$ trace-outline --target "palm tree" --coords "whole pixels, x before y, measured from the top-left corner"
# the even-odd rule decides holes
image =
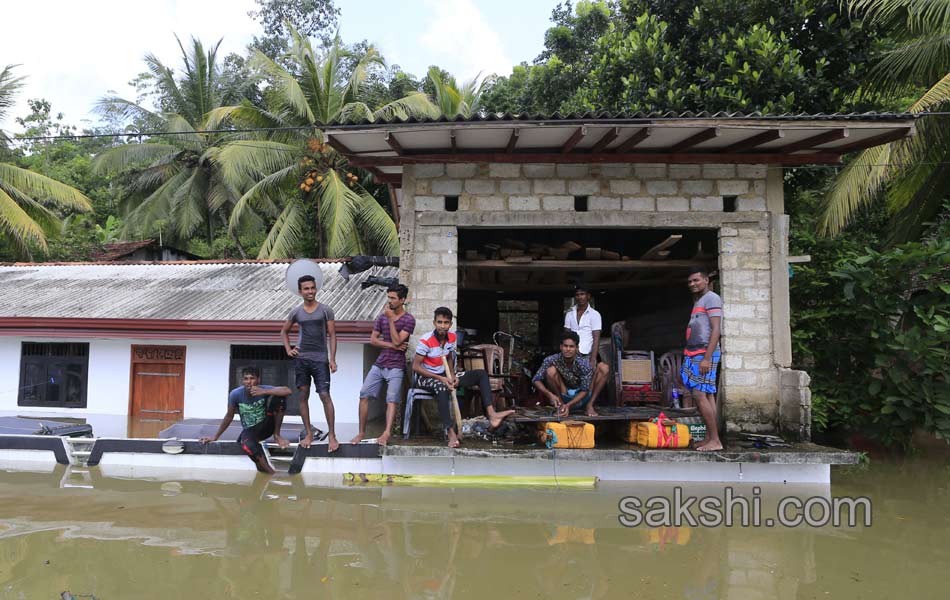
[[[925,223],[937,216],[950,191],[950,119],[943,115],[925,117],[917,121],[917,136],[861,151],[840,173],[825,200],[822,217],[822,229],[827,233],[836,234],[849,222],[857,210],[883,196],[893,217],[892,241],[909,240],[919,235]],[[917,96],[922,88],[925,92],[910,104],[907,110],[913,113],[946,111],[950,105],[950,4],[947,0],[848,0],[848,7],[874,23],[890,27],[897,44],[870,72],[866,93],[892,97]]]
[[[225,86],[216,59],[221,40],[207,51],[200,41],[194,39],[188,52],[177,37],[184,67],[181,78],[151,53],[144,59],[160,94],[162,111],[151,111],[134,102],[113,96],[101,99],[96,106],[100,112],[119,115],[162,130],[167,135],[154,142],[124,144],[105,151],[96,158],[95,166],[98,172],[117,172],[129,175],[129,195],[126,200],[128,210],[123,235],[151,233],[166,219],[170,221],[174,235],[185,241],[200,232],[211,244],[217,227],[227,227],[241,255],[246,256],[235,228],[229,228],[231,209],[242,195],[222,177],[216,159],[225,135],[201,132],[209,130],[205,117],[222,105]],[[247,226],[261,225],[255,214],[247,213],[242,224]]]
[[[359,177],[348,170],[345,158],[328,145],[321,128],[333,122],[428,116],[437,116],[437,110],[423,93],[415,92],[375,110],[358,100],[358,94],[371,66],[383,64],[383,59],[372,45],[360,56],[354,56],[343,48],[339,37],[323,52],[315,51],[309,40],[291,27],[292,44],[285,67],[257,50],[251,64],[270,81],[263,108],[245,104],[211,110],[207,127],[216,128],[228,120],[242,128],[268,128],[265,134],[247,134],[226,144],[215,159],[222,165],[223,178],[233,188],[246,190],[234,207],[231,220],[232,227],[249,213],[267,215],[273,224],[260,250],[260,257],[287,257],[306,232],[307,208],[315,207],[318,221],[318,251],[321,256],[340,256],[371,253],[398,254],[398,235],[392,218],[364,187]],[[354,65],[348,74],[344,65],[347,60]]]
[[[76,189],[40,174],[6,163],[0,163],[0,233],[19,255],[29,259],[33,258],[32,249],[36,248],[45,253],[47,249],[47,235],[54,235],[61,230],[61,220],[54,210],[88,212],[93,209],[90,200]],[[22,85],[23,78],[12,76],[13,65],[8,65],[0,71],[0,122],[13,104],[13,97]],[[6,145],[8,138],[0,131],[0,144]]]
[[[474,78],[463,83],[460,88],[457,84],[456,79],[435,66],[429,68],[427,76],[434,91],[432,101],[439,115],[450,119],[458,117],[469,118],[481,111],[481,101],[484,89],[485,80],[479,81],[480,74]]]

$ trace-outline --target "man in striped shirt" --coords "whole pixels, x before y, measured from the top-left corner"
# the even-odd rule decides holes
[[[450,330],[454,316],[448,307],[438,307],[434,314],[434,330],[422,336],[419,340],[412,366],[413,372],[418,376],[417,387],[428,390],[436,396],[442,425],[448,439],[448,446],[454,448],[460,445],[459,439],[449,404],[452,400],[450,391],[462,387],[478,386],[484,408],[492,429],[497,428],[505,418],[515,412],[511,410],[499,412],[495,410],[489,379],[485,370],[457,371],[451,379],[445,371],[443,360],[445,356],[450,365],[456,364],[455,358],[457,337]]]

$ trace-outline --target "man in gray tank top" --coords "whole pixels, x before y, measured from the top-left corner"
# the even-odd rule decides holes
[[[305,435],[300,441],[301,448],[309,448],[313,440],[312,427],[310,423],[309,404],[310,386],[312,381],[323,405],[328,427],[328,452],[335,452],[340,447],[335,435],[335,413],[330,391],[330,377],[337,369],[335,358],[337,349],[334,314],[331,308],[316,301],[317,288],[314,277],[307,275],[298,279],[298,288],[305,303],[291,310],[281,330],[281,336],[287,355],[294,358],[295,384],[299,391],[300,414],[305,427]],[[289,332],[295,323],[300,327],[297,345],[292,348],[289,338]]]

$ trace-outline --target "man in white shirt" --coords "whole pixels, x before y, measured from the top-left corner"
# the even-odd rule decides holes
[[[597,415],[594,405],[605,385],[609,374],[609,366],[605,363],[598,363],[598,352],[602,326],[601,314],[589,305],[591,294],[587,287],[579,284],[575,288],[575,305],[566,313],[564,321],[564,327],[577,333],[580,339],[578,350],[578,358],[589,360],[594,373],[591,389],[591,398],[586,407],[586,415],[591,416]]]

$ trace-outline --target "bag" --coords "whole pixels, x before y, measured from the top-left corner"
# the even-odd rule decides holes
[[[595,447],[595,428],[593,424],[574,420],[565,420],[567,421],[542,423],[540,430],[540,440],[549,448],[591,449]]]
[[[676,421],[669,419],[661,412],[659,416],[647,422],[639,423],[637,429],[637,444],[650,448],[685,448],[689,446],[690,436],[688,427],[679,425]]]

